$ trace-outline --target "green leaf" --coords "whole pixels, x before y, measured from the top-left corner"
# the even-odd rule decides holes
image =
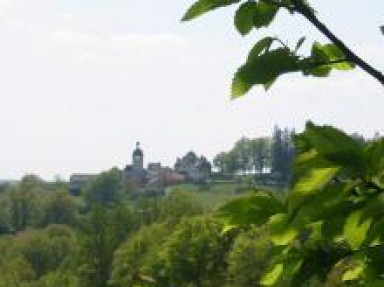
[[[247,62],[251,62],[257,59],[257,58],[263,51],[268,50],[269,50],[274,40],[275,42],[276,38],[270,37],[266,37],[257,42],[251,50],[248,56],[247,61]]]
[[[367,243],[370,247],[375,246],[379,246],[383,245],[384,241],[384,236],[383,232],[384,228],[384,218],[380,219],[379,219],[373,222],[372,226],[369,231],[367,235],[367,240],[366,238]]]
[[[314,191],[322,189],[332,178],[336,175],[340,168],[338,167],[330,167],[326,168],[322,168],[310,169],[306,175],[297,180],[293,188],[293,192],[298,195],[303,194],[305,195]]]
[[[224,221],[228,225],[244,225],[255,224],[259,225],[263,224],[268,221],[271,216],[284,210],[284,206],[276,199],[267,194],[259,193],[251,196],[239,198],[232,201],[219,208],[216,216]]]
[[[322,62],[326,63],[332,61],[345,59],[346,58],[343,52],[334,44],[328,44],[322,45],[318,42],[314,42],[311,53],[312,57]]]
[[[283,245],[287,245],[291,243],[297,236],[298,234],[298,230],[291,225],[288,218],[287,214],[282,213],[278,214],[272,215],[267,224],[268,230],[270,231],[271,237],[272,240],[274,244],[279,246]]]
[[[259,2],[256,4],[255,11],[253,20],[253,24],[256,28],[267,27],[272,22],[276,15],[279,9],[280,8],[276,5],[270,4],[263,2]]]
[[[236,12],[235,17],[235,26],[241,35],[245,35],[249,33],[252,30],[253,26],[253,18],[256,11],[256,6],[258,5],[254,2],[244,2],[239,8]]]
[[[332,68],[328,66],[330,65],[322,65],[315,68],[311,68],[306,70],[306,74],[308,74],[317,77],[328,77],[330,73],[331,69]]]
[[[335,166],[342,166],[358,172],[364,172],[365,166],[365,161],[362,147],[358,142],[343,132],[331,126],[316,126],[309,123],[303,135],[316,151],[321,156],[332,163]]]
[[[321,229],[328,226],[328,221],[350,213],[354,206],[350,199],[350,190],[345,183],[334,183],[323,188],[318,192],[315,193],[311,196],[306,197],[296,214],[293,223],[297,226],[304,226],[315,223],[321,222]]]
[[[268,286],[272,286],[276,283],[283,272],[284,266],[282,263],[278,263],[280,264],[275,264],[272,269],[267,272],[262,278],[260,282],[261,285]]]
[[[367,164],[367,173],[370,177],[379,176],[383,174],[384,172],[384,138],[380,138],[382,139],[377,139],[372,141],[366,146],[364,150],[364,154],[365,160]]]
[[[268,268],[265,273],[260,280],[260,284],[264,286],[275,286],[279,284],[279,281],[282,282],[289,280],[292,276],[294,274],[298,271],[302,264],[303,263],[303,259],[300,254],[295,251],[290,252],[288,249],[287,253],[279,254],[281,255],[277,257],[277,261],[273,262],[273,265]]]
[[[335,69],[338,70],[342,71],[346,71],[354,69],[356,65],[354,63],[346,61],[342,61],[344,62],[336,63],[329,64],[330,67]]]
[[[266,92],[267,91],[268,91],[277,79],[277,78],[273,79],[268,82],[269,83],[263,84],[263,86]]]
[[[293,190],[289,198],[289,211],[293,212],[303,204],[311,196],[321,189],[337,174],[341,167],[327,167],[325,168],[310,168],[297,179],[293,187]]]
[[[334,44],[328,44],[322,45],[316,42],[312,45],[311,59],[314,65],[317,66],[308,70],[308,73],[317,76],[328,76],[330,69],[344,70],[344,71],[353,69],[355,68],[355,64],[346,60],[345,54]]]
[[[361,277],[363,273],[364,269],[364,267],[360,265],[358,265],[348,270],[343,274],[342,279],[344,281],[355,281]]]
[[[345,239],[352,249],[357,251],[366,238],[367,233],[372,223],[372,218],[362,219],[363,210],[359,209],[351,213],[348,217],[345,225],[343,234]]]
[[[240,2],[240,0],[199,0],[193,4],[187,11],[184,16],[183,15],[182,21],[189,21],[210,11],[218,8],[231,5]]]
[[[236,98],[244,95],[255,84],[266,85],[270,83],[281,75],[290,72],[298,71],[297,56],[291,54],[289,50],[285,48],[279,48],[274,50],[266,52],[257,57],[252,57],[246,64],[239,68],[234,77],[232,85],[232,98]]]

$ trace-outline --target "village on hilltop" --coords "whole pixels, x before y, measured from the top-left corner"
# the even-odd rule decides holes
[[[162,166],[160,162],[148,163],[147,168],[144,168],[144,152],[140,147],[140,143],[137,141],[136,146],[132,153],[132,163],[127,165],[121,170],[122,176],[122,183],[125,189],[136,195],[147,194],[157,195],[164,194],[166,186],[185,182],[198,183],[205,183],[211,174],[211,163],[203,156],[197,156],[194,152],[190,151],[181,158],[177,158],[173,168]],[[70,175],[69,190],[72,195],[80,195],[82,189],[96,174],[82,174],[78,173]]]

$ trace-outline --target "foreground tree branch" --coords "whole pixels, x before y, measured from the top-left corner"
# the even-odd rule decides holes
[[[366,72],[377,80],[384,86],[384,75],[378,70],[366,62],[356,54],[348,47],[318,19],[314,13],[304,4],[300,1],[295,1],[295,11],[303,16],[312,24],[324,35],[336,45],[345,55],[347,60],[354,63]]]

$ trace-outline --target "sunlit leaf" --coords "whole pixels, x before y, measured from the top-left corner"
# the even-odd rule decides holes
[[[363,149],[358,142],[343,132],[331,126],[316,126],[312,124],[307,124],[306,130],[303,136],[306,137],[307,140],[320,155],[335,165],[345,166],[345,167],[358,172],[362,172],[365,167],[365,161],[363,153]]]
[[[346,223],[344,227],[344,236],[346,240],[350,246],[353,250],[358,250],[361,245],[364,241],[366,237],[368,231],[372,223],[372,218],[362,219],[362,214],[363,214],[362,210],[357,210],[352,212],[347,219]]]
[[[280,76],[286,73],[296,71],[298,71],[297,56],[291,54],[289,50],[285,48],[280,48],[266,52],[257,57],[253,58],[240,68],[235,74],[232,86],[232,98],[236,98],[245,94],[252,86],[257,84],[264,85],[269,83]]]
[[[342,279],[344,281],[355,281],[361,277],[364,270],[364,267],[360,265],[358,265],[348,270],[343,274]]]
[[[292,211],[296,210],[301,204],[307,200],[307,198],[322,188],[337,174],[341,167],[329,167],[327,168],[310,168],[306,173],[301,175],[296,181],[293,187],[292,193],[290,197],[289,206],[289,210]]]
[[[302,264],[303,260],[300,254],[294,251],[286,253],[282,256],[278,256],[278,260],[266,270],[259,283],[264,286],[278,286],[279,283],[288,280],[298,271]]]
[[[240,2],[240,0],[199,0],[193,4],[187,11],[184,16],[183,15],[182,21],[189,21],[210,11],[218,8],[230,5]]]
[[[295,239],[298,234],[298,230],[291,225],[288,217],[287,214],[279,213],[281,214],[276,214],[272,216],[271,217],[268,222],[267,225],[271,235],[272,240],[275,245],[286,245],[290,243]]]
[[[260,282],[261,285],[266,286],[273,286],[277,282],[283,271],[284,265],[281,263],[278,264],[274,265],[272,269],[263,276]]]

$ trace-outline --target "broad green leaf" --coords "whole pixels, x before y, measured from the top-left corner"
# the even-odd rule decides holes
[[[239,73],[239,75],[235,74],[235,75],[232,82],[231,91],[231,98],[234,99],[238,98],[242,96],[248,92],[252,87],[255,84],[253,84],[249,81],[244,80],[243,77],[244,72],[239,69],[237,73]]]
[[[336,63],[328,64],[330,65],[328,66],[337,70],[344,71],[346,71],[354,69],[356,65],[354,63],[346,61],[338,63]]]
[[[329,75],[331,71],[331,67],[328,65],[322,65],[315,68],[311,68],[306,70],[305,73],[307,75],[311,75],[317,77],[325,77],[329,76]]]
[[[379,246],[383,245],[384,241],[384,231],[383,233],[384,227],[384,218],[379,218],[381,219],[378,219],[373,222],[371,227],[366,237],[366,243],[371,247],[375,246]]]
[[[381,139],[373,140],[365,147],[364,152],[365,161],[367,162],[367,173],[370,177],[383,175],[384,173],[384,138]]]
[[[287,214],[282,213],[278,214],[272,215],[267,224],[268,229],[270,232],[272,240],[274,244],[279,246],[282,245],[287,245],[291,243],[297,236],[298,234],[298,230],[291,225],[288,218]]]
[[[193,4],[187,11],[184,16],[183,15],[182,21],[189,21],[210,11],[218,8],[231,5],[240,2],[240,0],[199,0]]]
[[[273,265],[268,268],[265,273],[260,280],[260,284],[264,286],[276,286],[282,281],[286,281],[293,277],[291,276],[296,273],[299,269],[303,263],[303,259],[299,253],[295,251],[288,251],[288,253],[284,253],[277,257],[278,259]]]
[[[331,162],[336,166],[342,166],[359,173],[364,172],[365,164],[363,149],[358,142],[341,131],[331,126],[316,126],[308,122],[305,132],[302,134],[318,153],[327,160]]]
[[[361,277],[363,273],[364,269],[364,267],[360,265],[358,265],[348,270],[343,274],[342,279],[344,281],[355,281]]]
[[[350,214],[348,217],[345,225],[343,234],[345,239],[352,249],[353,250],[358,250],[366,238],[367,233],[372,223],[372,218],[362,219],[363,210],[359,209]]]
[[[377,196],[370,198],[366,202],[362,208],[361,221],[368,220],[372,220],[372,225],[367,233],[366,238],[364,244],[370,246],[375,246],[382,245],[384,242],[384,194],[382,193]]]
[[[328,185],[317,192],[307,198],[297,211],[293,219],[293,223],[296,226],[303,226],[321,222],[321,228],[326,225],[328,220],[349,214],[353,210],[354,204],[350,200],[350,190],[345,183],[339,183],[337,184]]]
[[[267,272],[262,278],[260,282],[261,285],[266,286],[273,286],[279,279],[279,278],[283,272],[284,267],[282,263],[278,263],[280,264],[275,264],[272,269]]]
[[[253,26],[253,20],[256,9],[257,4],[254,2],[245,2],[240,6],[236,12],[234,22],[235,20],[235,26],[241,35],[245,35],[249,33],[252,30]]]
[[[318,42],[314,42],[311,53],[312,57],[320,62],[328,63],[328,62],[332,61],[341,60],[345,59],[345,56],[343,52],[334,44],[328,44],[322,45]]]
[[[304,76],[313,75],[311,76],[320,77],[326,77],[329,75],[332,68],[328,65],[325,65],[323,60],[321,65],[319,65],[319,60],[315,58],[312,56],[313,57],[309,57],[301,59],[300,58],[299,65],[301,70]]]
[[[337,174],[341,167],[329,167],[327,168],[310,168],[306,173],[301,175],[296,181],[293,187],[292,193],[289,199],[289,208],[290,212],[293,212],[299,207],[311,196],[320,190]]]
[[[255,13],[254,14],[253,23],[256,28],[267,27],[272,22],[276,15],[279,9],[279,7],[275,5],[266,3],[264,2],[258,2],[256,5]]]
[[[267,194],[259,193],[251,196],[239,198],[232,201],[219,208],[216,214],[216,216],[224,221],[228,225],[246,225],[255,224],[259,225],[263,224],[268,221],[271,216],[284,210],[284,206],[276,199]]]
[[[342,51],[334,44],[328,44],[322,45],[316,42],[312,45],[311,56],[300,60],[300,66],[304,75],[311,75],[317,77],[327,77],[332,69],[347,71],[355,68],[355,64],[346,60],[346,58]]]
[[[275,39],[276,38],[270,37],[266,37],[257,42],[251,50],[248,56],[247,61],[247,62],[251,62],[257,59],[258,56],[264,51],[269,49]]]
[[[291,53],[287,48],[279,48],[274,50],[266,52],[257,57],[253,58],[240,68],[235,74],[232,86],[232,98],[236,98],[245,94],[252,86],[257,84],[264,85],[269,83],[277,78],[281,75],[290,72],[298,71],[297,57]]]

